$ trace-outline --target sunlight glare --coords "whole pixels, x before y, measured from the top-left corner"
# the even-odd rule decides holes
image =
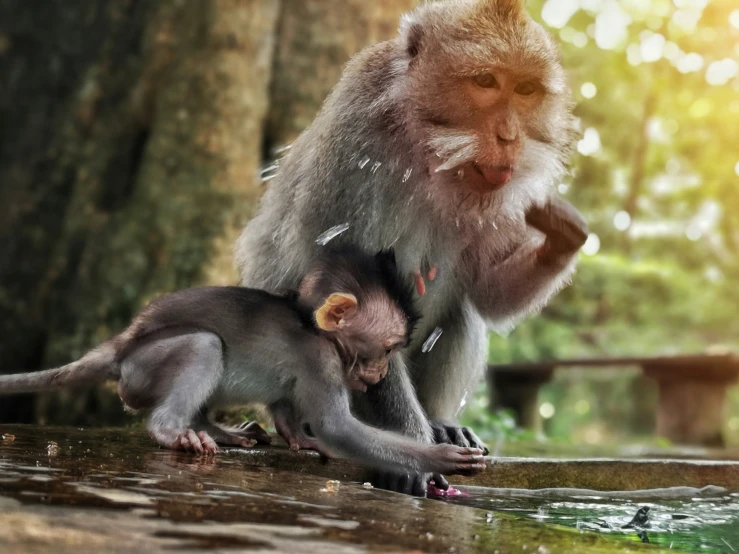
[[[596,16],[595,27],[595,40],[597,45],[602,49],[609,50],[614,48],[624,41],[627,37],[628,33],[628,27],[632,21],[631,18],[617,2],[612,0],[605,5],[603,10]]]
[[[593,256],[597,254],[600,249],[600,240],[597,234],[593,233],[590,233],[586,241],[582,247],[581,250],[585,255],[589,256]]]
[[[631,217],[629,213],[623,210],[621,210],[615,214],[613,220],[613,224],[616,229],[620,231],[624,231],[628,229],[631,224]]]
[[[583,138],[577,143],[577,149],[579,153],[585,156],[590,156],[598,152],[601,148],[601,143],[600,136],[597,129],[591,127],[584,130]]]
[[[582,84],[580,91],[582,96],[587,99],[592,99],[597,93],[597,87],[591,82],[587,82]]]
[[[736,61],[730,58],[725,58],[721,60],[712,62],[707,68],[705,78],[708,83],[715,86],[727,84],[737,73],[738,65]]]
[[[542,8],[541,16],[545,23],[551,27],[558,29],[563,28],[574,14],[579,10],[579,0],[547,0]]]

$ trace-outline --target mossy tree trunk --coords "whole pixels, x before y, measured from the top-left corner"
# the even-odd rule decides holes
[[[43,7],[21,1],[2,3],[0,73],[11,77],[0,93],[0,134],[0,241],[4,250],[0,266],[0,366],[4,372],[65,363],[122,328],[145,301],[160,293],[203,282],[237,282],[231,259],[231,244],[261,192],[258,175],[261,158],[262,123],[267,111],[274,31],[280,4],[273,0],[233,0],[150,2],[122,0],[99,0],[81,3],[45,2]],[[117,419],[120,403],[101,400],[96,392],[44,398],[34,406],[28,398],[0,402],[0,421],[37,419],[71,422]]]
[[[270,94],[271,101],[265,136],[265,150],[268,156],[281,147],[293,141],[301,131],[311,123],[322,102],[340,77],[344,66],[350,57],[367,45],[390,39],[396,35],[401,15],[414,7],[419,0],[379,0],[372,2],[364,0],[283,0],[278,25],[278,35],[274,59],[273,79]]]
[[[66,363],[123,328],[142,305],[158,294],[193,285],[237,283],[232,257],[232,242],[254,210],[263,188],[258,175],[268,147],[289,142],[310,122],[350,56],[367,44],[394,36],[401,13],[414,5],[416,0],[365,2],[357,0],[221,0],[148,2],[140,0],[47,1],[42,6],[20,0],[0,2],[0,73],[5,80],[0,94],[0,372],[30,370]],[[122,421],[120,404],[110,388],[26,398],[2,398],[0,420],[87,424]]]

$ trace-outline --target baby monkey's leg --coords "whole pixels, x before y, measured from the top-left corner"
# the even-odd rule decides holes
[[[148,396],[153,408],[148,427],[150,434],[160,445],[174,449],[182,449],[199,453],[215,453],[218,449],[215,442],[205,430],[197,430],[191,425],[219,382],[223,369],[222,344],[219,337],[209,332],[194,332],[153,341],[136,349],[122,362],[122,377],[118,387],[122,397]]]
[[[288,445],[290,450],[297,451],[301,449],[310,449],[318,452],[325,457],[332,457],[320,444],[315,436],[306,432],[310,429],[307,424],[303,427],[299,418],[296,413],[292,403],[286,400],[281,400],[270,405],[269,408],[274,421],[276,431],[280,436]]]
[[[246,447],[251,447],[258,443],[263,444],[271,444],[271,438],[267,432],[256,422],[245,422],[236,426],[224,426],[211,422],[205,415],[193,426],[196,430],[205,432],[219,444]]]

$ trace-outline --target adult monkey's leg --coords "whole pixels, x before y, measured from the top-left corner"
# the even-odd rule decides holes
[[[412,374],[418,398],[430,420],[436,441],[480,448],[487,452],[487,448],[472,430],[455,423],[465,396],[473,394],[480,383],[486,369],[487,351],[487,328],[485,322],[470,303],[464,300],[455,311],[440,323],[443,332],[432,349],[426,353],[419,351],[413,353],[412,360]]]

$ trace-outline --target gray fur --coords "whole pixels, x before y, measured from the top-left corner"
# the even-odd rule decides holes
[[[141,312],[126,330],[76,362],[57,369],[22,375],[0,376],[0,393],[39,391],[106,380],[117,380],[120,398],[132,409],[152,409],[148,430],[160,445],[215,453],[217,442],[241,445],[251,438],[269,440],[262,428],[227,429],[208,422],[201,414],[210,409],[256,403],[274,407],[278,416],[289,419],[287,432],[291,434],[307,424],[317,438],[316,447],[376,468],[417,471],[470,473],[482,469],[481,451],[445,445],[431,446],[359,422],[350,412],[347,382],[350,371],[336,346],[340,339],[346,353],[372,351],[373,345],[351,345],[351,338],[363,329],[355,329],[336,339],[307,320],[299,299],[271,295],[261,291],[236,287],[210,287],[180,291],[157,299]],[[363,305],[375,317],[378,304],[393,304],[389,296],[381,297],[375,288],[363,298],[358,290],[348,290],[360,299],[355,318],[345,320],[342,330],[355,324],[379,326],[381,332],[384,322],[362,316]],[[324,281],[330,286],[332,278],[344,282],[351,281],[338,270]],[[381,340],[378,351],[385,353],[388,345]],[[363,337],[374,337],[371,329],[364,329]],[[361,363],[378,363],[377,359]],[[322,282],[314,278],[305,281]]]
[[[488,327],[505,332],[525,316],[538,311],[570,279],[577,246],[550,265],[538,263],[537,252],[545,236],[525,224],[525,214],[554,194],[553,186],[562,177],[575,134],[569,95],[556,48],[547,34],[522,11],[522,3],[512,0],[426,2],[403,20],[398,38],[364,49],[348,63],[343,76],[308,129],[292,145],[265,194],[258,214],[247,226],[234,249],[244,285],[270,289],[294,286],[318,248],[314,239],[333,226],[349,222],[351,227],[333,241],[357,244],[373,250],[394,246],[401,271],[410,279],[414,269],[438,265],[438,275],[419,302],[423,321],[412,345],[405,352],[406,364],[397,364],[381,389],[386,398],[375,397],[371,407],[358,403],[358,408],[369,421],[428,440],[430,429],[423,410],[433,419],[454,419],[465,390],[474,388],[483,372],[486,358],[485,336]],[[545,91],[534,108],[520,115],[521,145],[512,180],[484,202],[462,190],[455,193],[447,171],[464,162],[486,160],[501,123],[493,116],[488,121],[482,113],[464,129],[446,126],[445,117],[464,106],[451,107],[457,94],[444,89],[479,71],[481,67],[494,67],[540,78]],[[443,327],[443,334],[433,351],[422,355],[419,345],[436,326]],[[402,402],[410,393],[403,368],[407,365],[423,409]]]

